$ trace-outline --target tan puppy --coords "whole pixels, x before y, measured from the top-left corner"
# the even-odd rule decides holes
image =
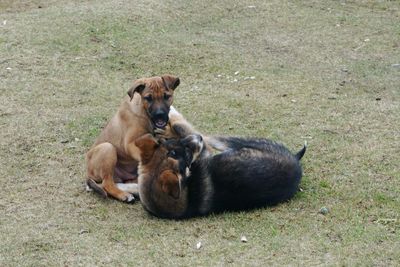
[[[165,75],[160,77],[143,78],[136,80],[121,104],[117,112],[108,123],[86,155],[87,171],[87,187],[106,197],[108,195],[124,202],[134,202],[134,197],[132,193],[137,192],[137,169],[140,158],[140,151],[135,144],[135,140],[146,134],[158,132],[165,137],[177,137],[177,133],[173,129],[172,125],[179,125],[178,129],[186,132],[193,132],[191,125],[171,106],[173,99],[173,95],[174,91],[180,83],[179,78],[169,75]],[[118,188],[115,183],[119,183]]]

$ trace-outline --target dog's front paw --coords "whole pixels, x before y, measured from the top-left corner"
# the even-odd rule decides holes
[[[124,200],[123,201],[129,204],[133,204],[135,201],[135,197],[131,194],[127,194]]]
[[[157,137],[162,136],[166,134],[166,130],[164,129],[159,128],[155,128],[154,131],[155,136]]]
[[[174,135],[171,129],[170,125],[167,125],[164,129],[158,128],[157,127],[154,131],[154,134],[157,139],[170,139],[174,137]]]

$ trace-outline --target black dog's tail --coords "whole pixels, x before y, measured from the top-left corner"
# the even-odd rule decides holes
[[[305,140],[305,143],[302,149],[295,155],[296,159],[300,160],[304,155],[306,151],[307,146],[307,142]]]

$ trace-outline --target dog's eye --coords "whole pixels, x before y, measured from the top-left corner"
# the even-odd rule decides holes
[[[171,150],[168,152],[168,156],[173,157],[177,156],[176,155],[176,151],[175,150]]]
[[[147,95],[149,96],[145,96],[144,98],[147,102],[151,102],[153,100],[151,95]]]
[[[164,94],[164,98],[165,100],[169,100],[171,97],[172,96],[165,93]]]

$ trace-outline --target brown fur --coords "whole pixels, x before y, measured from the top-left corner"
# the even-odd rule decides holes
[[[160,110],[168,112],[173,100],[173,94],[175,89],[180,83],[179,78],[169,75],[165,75],[160,77],[143,78],[136,80],[121,104],[117,112],[110,120],[86,155],[87,171],[87,185],[95,191],[104,196],[110,196],[125,202],[132,202],[134,199],[131,193],[120,190],[115,183],[137,182],[137,168],[140,157],[140,150],[134,142],[140,137],[146,134],[155,132],[164,137],[176,137],[177,133],[173,129],[173,125],[178,124],[188,131],[192,131],[191,127],[183,117],[183,116],[171,107],[168,123],[164,129],[155,129],[155,123],[152,116],[156,112]]]
[[[142,204],[146,210],[158,216],[162,216],[166,210],[174,214],[183,214],[187,209],[187,202],[186,202],[188,191],[186,190],[181,190],[180,182],[182,178],[178,172],[179,165],[178,161],[172,158],[168,157],[166,148],[162,146],[150,135],[146,135],[136,140],[137,146],[143,151],[142,156],[142,160],[139,166],[139,193]]]

